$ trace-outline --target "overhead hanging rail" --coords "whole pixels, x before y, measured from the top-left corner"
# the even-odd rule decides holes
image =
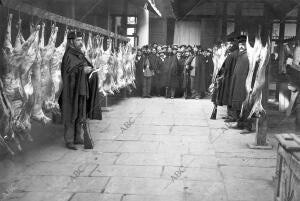
[[[121,35],[116,34],[105,29],[88,24],[81,22],[62,16],[56,14],[39,8],[34,7],[30,5],[23,3],[18,0],[0,0],[1,4],[0,5],[7,7],[14,10],[20,11],[29,15],[34,16],[56,22],[68,25],[69,26],[97,33],[120,40],[128,42],[130,40],[126,37]]]

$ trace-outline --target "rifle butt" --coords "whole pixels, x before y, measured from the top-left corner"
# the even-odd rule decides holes
[[[217,112],[217,105],[215,105],[211,115],[210,119],[215,120],[216,120]]]

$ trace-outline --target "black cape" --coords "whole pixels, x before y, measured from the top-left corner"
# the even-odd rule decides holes
[[[230,88],[233,74],[238,56],[239,51],[237,50],[234,51],[228,55],[222,67],[223,69],[223,77],[218,93],[218,97],[217,104],[221,106],[226,105],[228,105],[229,96],[230,92]]]
[[[68,47],[64,54],[61,66],[61,72],[63,84],[63,88],[61,94],[59,98],[59,103],[62,113],[63,119],[63,123],[66,125],[74,123],[77,118],[85,119],[88,118],[93,119],[102,120],[101,104],[100,95],[98,88],[98,76],[94,73],[90,80],[88,75],[84,74],[84,66],[92,66],[92,64],[87,60],[82,52],[73,48]],[[86,107],[82,108],[83,113],[79,113],[79,99],[80,95],[84,97],[84,103],[83,103]]]

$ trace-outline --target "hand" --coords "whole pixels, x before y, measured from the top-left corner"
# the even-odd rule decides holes
[[[287,65],[292,65],[293,61],[293,59],[289,58],[288,58],[286,62]]]
[[[84,68],[84,72],[85,74],[89,74],[92,70],[92,67],[88,66],[85,66]]]

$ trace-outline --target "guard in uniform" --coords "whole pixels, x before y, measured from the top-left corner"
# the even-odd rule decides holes
[[[64,54],[61,66],[61,72],[63,84],[61,94],[59,98],[59,102],[62,114],[64,127],[64,136],[66,147],[73,150],[77,150],[76,144],[83,144],[83,132],[88,132],[87,130],[83,131],[83,125],[85,125],[87,118],[93,119],[102,120],[102,115],[100,101],[100,94],[98,88],[98,77],[96,73],[90,75],[93,70],[93,66],[86,58],[81,50],[83,42],[82,33],[80,32],[71,31],[68,35],[68,41],[66,50]]]

